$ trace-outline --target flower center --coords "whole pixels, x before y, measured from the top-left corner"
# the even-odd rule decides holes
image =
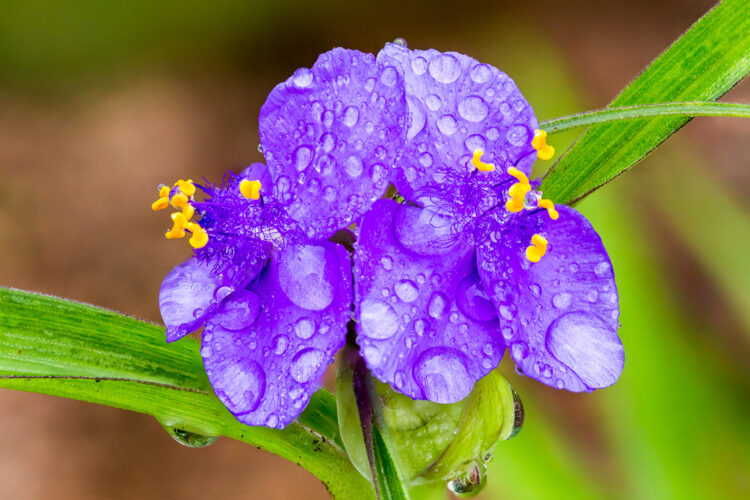
[[[174,226],[164,234],[167,239],[177,239],[184,238],[187,232],[192,233],[188,243],[195,249],[204,247],[208,242],[208,235],[198,222],[191,221],[196,211],[191,203],[196,190],[196,187],[191,179],[185,180],[179,179],[171,188],[166,185],[159,185],[159,197],[152,205],[152,210],[157,211],[168,208],[170,204],[178,210],[170,215]]]

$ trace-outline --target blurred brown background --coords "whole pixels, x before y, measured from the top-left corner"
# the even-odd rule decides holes
[[[479,2],[297,2],[147,2],[2,2],[0,29],[0,285],[28,289],[85,301],[158,322],[157,292],[163,275],[189,254],[187,244],[163,240],[166,220],[149,209],[159,183],[187,177],[218,180],[225,170],[237,170],[261,158],[257,150],[257,113],[269,90],[300,66],[310,66],[318,54],[338,45],[373,52],[395,37],[405,37],[410,47],[462,51],[507,71],[521,87],[542,88],[550,103],[573,82],[580,108],[536,109],[540,119],[603,106],[652,59],[713,4],[710,0]],[[151,417],[72,401],[5,390],[0,392],[0,499],[328,498],[324,487],[303,469],[272,455],[224,438],[204,450],[179,447]],[[746,125],[737,120],[706,119],[692,123],[683,133],[734,197],[746,200],[750,190]],[[539,407],[572,439],[581,439],[584,460],[599,464],[601,474],[617,483],[617,472],[607,468],[607,447],[588,425],[597,418],[585,400],[527,384],[522,395]],[[733,362],[740,366],[748,350],[720,305],[688,294],[683,299],[698,308],[698,314],[724,323],[726,351],[739,349]],[[693,261],[677,254],[673,277],[693,287],[706,278],[682,273]],[[528,45],[543,41],[558,58],[536,57]],[[750,102],[750,88],[746,82],[733,91],[730,101]]]

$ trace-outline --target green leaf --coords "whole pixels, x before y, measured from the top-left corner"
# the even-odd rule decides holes
[[[746,0],[724,0],[703,17],[649,66],[610,103],[610,107],[618,107],[654,103],[715,100],[728,91],[750,71],[750,3]],[[543,180],[541,187],[546,196],[561,204],[575,202],[631,167],[690,120],[686,116],[637,119],[598,125],[585,132]]]
[[[375,466],[381,500],[408,500],[409,496],[395,460],[378,425],[372,427]]]
[[[750,117],[750,105],[735,103],[725,103],[709,101],[697,101],[693,102],[678,102],[630,106],[610,108],[567,116],[544,121],[539,123],[539,128],[545,130],[550,134],[565,131],[573,128],[601,123],[653,116],[683,116],[687,117],[702,116]]]
[[[343,449],[338,431],[334,398],[328,391],[317,391],[299,419],[282,430],[246,426],[237,421],[213,394],[202,365],[198,342],[189,337],[172,344],[166,345],[163,328],[93,306],[28,292],[0,288],[0,387],[54,395],[92,402],[152,415],[168,428],[184,433],[206,436],[227,436],[265,449],[297,463],[318,477],[336,498],[362,498],[372,494],[372,487],[354,468]]]

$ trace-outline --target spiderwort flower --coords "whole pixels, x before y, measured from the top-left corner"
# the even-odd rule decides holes
[[[260,111],[259,130],[262,150],[269,166],[254,163],[239,175],[229,174],[219,186],[197,186],[191,181],[178,181],[174,187],[162,187],[152,209],[178,208],[166,238],[180,238],[190,232],[195,255],[169,272],[161,287],[159,301],[169,342],[203,326],[201,355],[214,392],[238,420],[248,424],[282,428],[302,412],[334,353],[343,345],[351,315],[352,293],[350,256],[344,247],[326,239],[358,219],[388,187],[388,170],[404,146],[407,117],[403,76],[395,67],[376,62],[374,55],[338,48],[322,55],[311,69],[303,68],[273,89]],[[196,186],[205,193],[205,200],[195,200]]]
[[[476,381],[496,368],[508,346],[512,357],[523,373],[553,387],[579,392],[612,385],[620,375],[624,360],[623,348],[617,334],[618,298],[610,261],[600,239],[587,220],[575,210],[546,201],[528,178],[535,157],[548,159],[554,154],[537,122],[532,109],[511,79],[499,70],[462,54],[412,50],[390,43],[378,54],[378,61],[401,68],[405,76],[407,101],[411,120],[404,151],[395,168],[391,181],[406,201],[380,200],[363,218],[354,258],[355,316],[362,355],[375,376],[411,398],[450,404],[467,396]]]

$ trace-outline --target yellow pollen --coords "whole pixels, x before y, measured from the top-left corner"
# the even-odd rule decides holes
[[[479,149],[474,150],[474,151],[471,163],[477,170],[484,172],[490,172],[495,170],[495,164],[488,164],[481,161],[481,156],[483,155],[483,151]]]
[[[543,208],[547,210],[548,214],[552,220],[556,220],[559,218],[559,214],[555,207],[554,203],[548,199],[540,199],[538,202],[538,207]]]
[[[249,199],[256,200],[260,198],[260,190],[262,186],[261,182],[257,180],[251,180],[245,179],[241,181],[239,186],[241,194],[245,197]]]
[[[185,195],[181,193],[176,193],[178,194],[173,195],[171,199],[171,203],[173,207],[178,208],[183,208],[188,205],[189,198]]]
[[[548,243],[546,239],[542,236],[538,234],[533,234],[531,241],[531,245],[527,247],[526,252],[526,257],[530,262],[534,263],[539,262],[546,252]]]
[[[187,224],[187,229],[193,234],[189,240],[189,244],[194,248],[198,249],[203,247],[207,244],[208,240],[208,235],[206,231],[197,223],[192,222]]]
[[[151,207],[153,211],[157,211],[165,209],[169,206],[169,198],[167,197],[161,197],[152,203]]]
[[[540,129],[536,129],[534,133],[534,137],[532,140],[531,144],[534,149],[537,150],[537,155],[538,159],[543,160],[547,160],[551,159],[554,155],[555,151],[554,147],[546,143],[547,133],[546,131]]]
[[[509,188],[508,193],[509,197],[506,203],[506,209],[510,212],[519,212],[523,210],[526,195],[531,191],[531,186],[527,176],[521,171],[514,167],[510,167],[507,173],[519,181]]]
[[[185,195],[189,197],[195,195],[196,187],[193,183],[192,179],[185,180],[179,179],[174,185],[179,187],[180,191]]]
[[[173,228],[165,233],[165,237],[168,239],[177,239],[185,237],[185,228],[189,225],[184,215],[179,212],[174,212],[171,216],[173,223]]]
[[[171,190],[170,187],[162,184],[159,188],[159,197],[164,198],[162,197],[167,197],[168,199]]]
[[[185,218],[187,222],[190,222],[195,212],[195,210],[193,206],[189,204],[188,204],[183,207],[181,214],[185,217]]]

